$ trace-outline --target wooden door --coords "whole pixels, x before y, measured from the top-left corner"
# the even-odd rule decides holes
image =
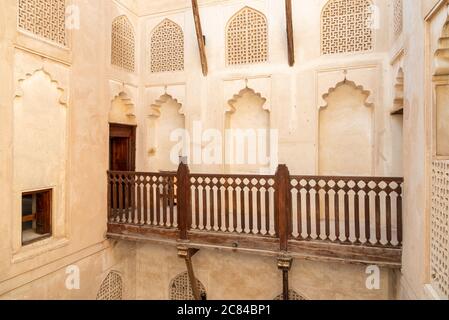
[[[136,131],[134,126],[130,126],[122,125],[110,124],[110,171],[135,171],[135,143],[136,139],[135,134]]]

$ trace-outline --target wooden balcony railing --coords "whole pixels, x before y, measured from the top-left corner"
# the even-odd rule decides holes
[[[344,177],[291,176],[286,166],[280,165],[275,175],[242,175],[190,174],[188,166],[181,164],[177,173],[108,172],[108,199],[109,219],[108,234],[113,237],[143,239],[165,239],[189,241],[193,244],[275,252],[294,252],[307,258],[343,259],[358,262],[377,262],[396,266],[400,264],[400,251],[402,244],[402,178]]]

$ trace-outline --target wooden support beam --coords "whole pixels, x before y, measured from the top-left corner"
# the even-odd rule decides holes
[[[178,255],[179,257],[184,259],[185,261],[188,272],[189,279],[193,294],[195,300],[202,300],[201,295],[194,272],[191,258],[199,251],[199,249],[189,248],[188,248],[184,246],[180,246],[179,248],[178,246]]]
[[[292,257],[286,256],[280,256],[279,258],[278,256],[278,261],[277,266],[278,264],[278,269],[282,271],[283,275],[283,300],[289,300],[289,272],[291,268],[293,261]]]
[[[285,0],[286,17],[287,31],[288,52],[288,56],[289,66],[294,66],[295,62],[295,57],[294,40],[293,36],[294,36],[293,28],[292,9],[292,4],[291,0]]]
[[[290,199],[290,174],[288,169],[286,165],[279,165],[276,172],[275,177],[275,215],[278,219],[275,223],[275,227],[280,243],[280,252],[288,252],[288,240],[291,233],[291,221],[289,201]]]
[[[202,71],[204,76],[207,76],[208,72],[208,66],[206,53],[205,48],[205,39],[202,30],[201,20],[197,0],[192,0],[192,4],[193,14],[195,25],[198,44],[200,57],[201,61]]]

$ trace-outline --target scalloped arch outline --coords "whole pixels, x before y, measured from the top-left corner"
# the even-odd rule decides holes
[[[269,112],[271,111],[269,107],[266,105],[267,99],[263,97],[261,93],[256,92],[254,89],[247,87],[239,91],[239,93],[234,95],[232,99],[228,100],[228,107],[224,113],[228,113],[232,114],[236,112],[236,108],[235,104],[248,92],[257,97],[262,101],[262,109]]]
[[[368,101],[371,94],[370,90],[365,90],[363,86],[362,85],[358,85],[353,81],[351,81],[346,79],[342,81],[337,83],[334,87],[329,88],[328,92],[324,94],[323,95],[322,97],[325,102],[326,100],[326,105],[318,107],[321,109],[326,108],[328,107],[327,100],[331,94],[337,90],[340,87],[344,85],[348,85],[352,87],[354,89],[362,93],[365,97],[364,101],[364,105],[367,107],[373,107],[375,103],[369,103]]]
[[[165,93],[159,97],[155,102],[155,103],[151,104],[150,108],[150,112],[149,116],[152,117],[159,118],[161,115],[161,110],[162,106],[170,100],[174,101],[178,107],[178,111],[179,115],[185,116],[185,111],[183,108],[182,104],[175,98],[169,94]]]
[[[43,72],[47,77],[50,81],[50,83],[56,86],[56,88],[60,94],[58,102],[62,105],[67,107],[68,105],[68,101],[67,92],[66,88],[63,87],[57,79],[53,78],[50,72],[46,71],[44,67],[42,67],[30,72],[25,72],[20,75],[18,81],[17,79],[18,85],[18,86],[15,92],[15,98],[23,97],[24,93],[22,86],[23,82],[31,78],[36,74],[39,72]]]

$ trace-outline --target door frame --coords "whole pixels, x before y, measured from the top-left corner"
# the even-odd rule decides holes
[[[108,140],[109,148],[108,154],[109,160],[109,169],[111,169],[111,138],[128,138],[130,142],[130,146],[128,151],[129,165],[130,167],[128,171],[136,171],[136,131],[137,125],[128,125],[122,124],[110,123],[109,126],[109,142]]]

